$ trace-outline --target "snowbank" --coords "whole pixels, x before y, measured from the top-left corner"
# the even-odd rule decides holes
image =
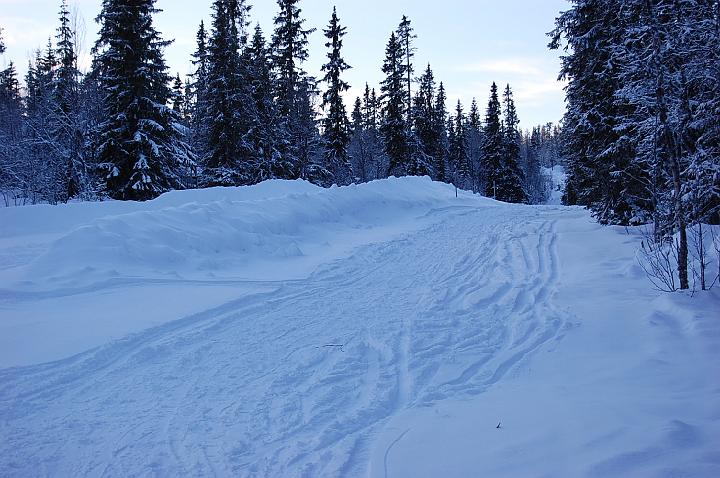
[[[265,278],[277,276],[269,269],[283,267],[281,278],[293,276],[292,266],[286,262],[291,258],[314,258],[313,265],[363,243],[377,240],[379,235],[388,235],[425,222],[419,219],[434,209],[459,204],[468,199],[467,192],[457,201],[453,187],[432,182],[427,178],[403,178],[328,190],[324,190],[302,181],[271,181],[252,187],[173,192],[147,203],[119,202],[74,204],[63,207],[39,206],[0,209],[0,221],[7,225],[0,236],[4,240],[14,239],[16,245],[28,236],[59,234],[46,244],[46,250],[28,264],[16,278],[23,281],[25,287],[34,285],[42,288],[73,287],[120,277],[193,278]],[[306,274],[309,268],[303,265],[294,274]],[[0,288],[8,288],[7,279]]]

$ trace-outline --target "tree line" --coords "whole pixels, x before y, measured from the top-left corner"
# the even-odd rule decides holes
[[[459,101],[449,112],[444,84],[437,81],[429,64],[418,77],[413,63],[416,37],[410,20],[405,16],[389,37],[382,69],[385,77],[377,90],[367,85],[348,116],[343,98],[350,87],[343,75],[351,67],[342,56],[343,40],[347,32],[334,8],[324,33],[328,56],[317,79],[302,68],[308,57],[308,37],[316,30],[306,27],[299,0],[279,0],[272,35],[267,39],[259,24],[251,28],[250,7],[246,0],[213,0],[211,25],[199,24],[192,60],[193,72],[185,81],[169,74],[162,50],[170,43],[152,26],[156,0],[104,0],[98,18],[101,29],[92,49],[92,66],[86,74],[79,72],[77,37],[66,0],[62,0],[57,33],[29,64],[23,91],[13,62],[0,73],[0,189],[7,201],[59,203],[74,199],[148,200],[172,189],[249,185],[269,179],[304,179],[322,186],[351,184],[394,176],[424,175],[509,202],[543,202],[549,192],[537,135],[522,134],[510,85],[501,90],[493,83],[484,116],[474,100],[467,111]]]
[[[567,46],[560,75],[568,80],[567,93],[568,108],[563,123],[563,154],[567,161],[569,174],[565,196],[566,203],[588,206],[601,222],[609,224],[652,224],[651,242],[672,244],[676,256],[680,289],[690,288],[688,269],[688,229],[697,224],[718,223],[720,208],[720,1],[710,0],[572,0],[572,8],[557,17],[550,47],[556,49]]]

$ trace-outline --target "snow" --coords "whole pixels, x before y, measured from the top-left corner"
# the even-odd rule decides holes
[[[0,221],[0,476],[276,476],[711,477],[720,476],[720,326],[717,291],[669,295],[654,291],[634,259],[640,237],[619,228],[600,227],[579,207],[505,205],[423,179],[405,178],[326,190],[301,182],[272,181],[253,187],[174,192],[147,203],[106,202],[1,209]]]
[[[546,174],[551,180],[552,189],[550,197],[547,204],[552,205],[562,205],[562,197],[566,181],[566,173],[563,166],[556,165],[552,168],[543,168],[544,174]]]

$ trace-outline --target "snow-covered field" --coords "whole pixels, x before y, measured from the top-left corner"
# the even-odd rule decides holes
[[[639,239],[618,228],[601,228],[584,210],[553,205],[536,207],[501,204],[416,177],[324,190],[299,182],[269,182],[250,188],[176,192],[145,204],[112,202],[0,209],[0,476],[130,476],[609,477],[720,477],[720,294],[666,295],[654,291],[633,259]]]

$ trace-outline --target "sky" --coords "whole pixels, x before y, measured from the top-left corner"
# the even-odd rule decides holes
[[[560,120],[564,111],[563,83],[557,81],[560,66],[559,53],[547,50],[547,32],[552,31],[556,14],[569,8],[568,0],[445,0],[441,2],[421,0],[303,0],[299,3],[308,28],[318,28],[310,37],[310,58],[304,67],[311,75],[320,76],[320,69],[326,58],[325,38],[322,33],[330,18],[333,6],[337,7],[340,22],[349,29],[344,41],[344,57],[353,68],[345,73],[345,79],[353,86],[346,97],[350,104],[361,93],[366,82],[372,87],[378,87],[383,76],[381,69],[387,39],[405,14],[409,17],[417,35],[415,67],[418,76],[430,62],[437,81],[443,81],[448,93],[448,109],[453,109],[459,99],[467,110],[473,98],[477,98],[481,111],[485,109],[491,83],[495,80],[501,88],[509,82],[513,90],[522,128],[529,129],[536,125]],[[0,23],[8,50],[0,61],[0,66],[14,60],[22,76],[26,72],[27,61],[38,48],[44,48],[50,35],[55,36],[60,0],[0,0]],[[164,11],[155,16],[155,25],[165,38],[175,40],[166,50],[166,60],[173,76],[176,72],[183,76],[191,72],[190,55],[195,48],[195,36],[200,20],[210,24],[211,0],[157,0],[157,7]],[[78,9],[85,27],[84,44],[87,53],[95,39],[99,27],[94,20],[101,8],[102,0],[69,0],[70,5]],[[261,25],[267,37],[271,34],[277,4],[275,0],[250,0],[252,21]]]

